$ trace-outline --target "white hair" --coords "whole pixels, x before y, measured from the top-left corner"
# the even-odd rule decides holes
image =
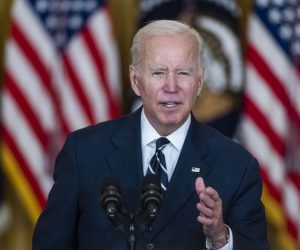
[[[203,40],[199,33],[193,28],[181,22],[172,20],[159,20],[155,21],[149,23],[140,29],[138,31],[134,36],[131,49],[132,63],[133,66],[138,66],[140,62],[141,58],[140,59],[142,45],[144,41],[151,37],[160,36],[169,36],[181,34],[179,35],[185,35],[189,36],[195,40],[197,46],[198,54],[198,62],[201,63],[202,61],[202,54]]]

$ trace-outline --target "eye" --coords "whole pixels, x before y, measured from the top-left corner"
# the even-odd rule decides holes
[[[180,76],[189,76],[192,74],[188,71],[179,71],[177,74]]]
[[[157,79],[163,79],[165,76],[166,75],[166,71],[162,70],[156,70],[152,72],[152,77],[153,77]]]
[[[165,72],[163,71],[154,71],[152,74],[152,75],[157,76],[161,76],[165,74]]]

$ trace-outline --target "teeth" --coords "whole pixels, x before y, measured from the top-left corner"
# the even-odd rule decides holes
[[[167,102],[165,103],[164,104],[164,105],[170,108],[175,107],[177,104],[174,102]]]

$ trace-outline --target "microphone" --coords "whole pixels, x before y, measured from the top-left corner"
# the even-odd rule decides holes
[[[101,195],[100,200],[101,206],[106,212],[115,230],[120,233],[120,234],[126,241],[129,250],[129,243],[127,237],[126,229],[124,228],[124,224],[122,219],[120,217],[120,213],[122,213],[122,200],[121,196],[119,180],[116,177],[112,176],[107,176],[103,181],[101,188]]]
[[[122,204],[121,197],[120,186],[119,181],[116,177],[112,176],[107,176],[103,181],[101,189],[101,193],[100,202],[102,207],[106,212],[108,216],[112,219],[116,218],[116,216],[120,213],[121,209],[121,202]]]
[[[160,209],[163,197],[162,194],[162,190],[159,177],[157,175],[151,174],[147,174],[149,175],[146,175],[143,181],[143,186],[141,198],[142,205],[142,209],[146,212],[149,217],[149,218],[152,222],[156,217]]]

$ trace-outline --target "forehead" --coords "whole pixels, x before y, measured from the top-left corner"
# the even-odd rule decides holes
[[[141,48],[141,53],[143,57],[144,62],[170,62],[177,63],[182,62],[198,60],[198,49],[197,44],[195,38],[190,35],[184,34],[177,34],[173,35],[165,35],[153,36],[145,39],[143,44]]]
[[[187,33],[180,33],[176,34],[169,34],[161,35],[163,34],[150,36],[146,38],[145,39],[142,47],[155,46],[159,44],[159,45],[164,46],[169,46],[175,43],[177,46],[180,45],[180,44],[185,46],[186,47],[192,47],[196,46],[196,42],[195,38],[191,35]]]

